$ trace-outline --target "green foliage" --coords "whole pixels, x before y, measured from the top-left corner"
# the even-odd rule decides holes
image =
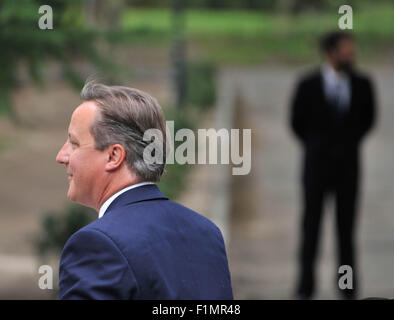
[[[167,164],[165,171],[158,185],[161,191],[165,194],[171,199],[174,199],[185,186],[185,181],[188,171],[189,173],[190,166],[186,164],[182,165],[175,162],[174,164]],[[166,121],[174,121],[174,132],[177,132],[178,129],[187,128],[193,130],[195,129],[195,122],[191,121],[192,117],[190,110],[189,109],[187,114],[186,111],[177,109],[177,108],[170,107],[164,109]],[[182,142],[178,141],[174,141],[174,145],[172,146],[175,150]]]
[[[215,64],[256,64],[267,61],[289,62],[316,62],[319,58],[319,52],[317,48],[317,41],[324,32],[338,28],[338,1],[336,6],[323,5],[326,9],[322,11],[302,11],[295,16],[286,12],[251,11],[243,10],[212,10],[190,9],[186,11],[186,26],[185,33],[189,46],[204,59]],[[360,53],[361,58],[378,58],[382,53],[394,48],[394,5],[388,1],[371,2],[373,1],[354,1],[354,32],[361,48]],[[133,9],[126,10],[122,18],[122,26],[126,31],[144,30],[140,38],[140,43],[145,39],[152,41],[155,37],[162,39],[160,46],[166,41],[170,46],[171,36],[171,11],[164,9]]]
[[[46,212],[41,218],[41,229],[36,240],[36,248],[40,257],[42,257],[50,253],[60,254],[60,253],[69,237],[74,233],[92,221],[96,217],[97,213],[92,209],[75,204],[68,205],[63,212]]]
[[[166,164],[166,169],[162,177],[160,183],[159,181],[158,186],[163,194],[167,195],[171,200],[174,200],[184,188],[185,184],[185,180],[190,168],[188,165],[181,165],[176,163],[170,165]]]
[[[187,70],[188,79],[187,86],[187,94],[186,103],[195,106],[205,109],[210,107],[214,105],[216,98],[216,70],[215,66],[211,63],[205,62],[195,62],[189,64]]]
[[[205,62],[193,62],[188,64],[187,71],[188,82],[186,102],[186,108],[181,109],[172,107],[164,108],[166,121],[174,121],[174,133],[181,129],[186,128],[194,131],[201,118],[202,112],[213,106],[216,98],[216,68],[211,63]],[[175,160],[175,164],[166,164],[166,169],[159,184],[158,184],[163,193],[173,199],[181,192],[185,185],[187,175],[190,168],[189,164],[180,165]],[[174,145],[172,146],[174,150],[184,141],[173,141]]]
[[[185,6],[189,8],[229,10],[230,9],[262,10],[270,12],[287,9],[298,8],[305,10],[312,10],[327,11],[332,9],[337,10],[340,5],[346,4],[350,5],[355,9],[367,6],[370,6],[377,2],[373,0],[348,0],[345,2],[342,0],[264,0],[183,0]],[[172,6],[175,0],[127,0],[127,5],[136,7],[163,8],[167,8]],[[379,0],[380,3],[392,4],[392,0]]]
[[[47,60],[56,61],[62,65],[65,76],[74,87],[79,89],[84,82],[77,71],[73,68],[72,63],[76,58],[87,60],[106,73],[110,66],[106,59],[101,56],[95,46],[96,42],[101,39],[105,39],[105,35],[88,29],[84,24],[83,0],[60,1],[56,0],[0,0],[0,59],[2,66],[2,71],[0,75],[0,114],[8,114],[12,116],[12,108],[10,100],[10,93],[16,84],[18,68],[22,61],[27,66],[28,74],[33,81],[42,84],[43,80],[41,70]],[[38,12],[39,7],[44,4],[52,6],[53,16],[53,29],[41,30],[37,24],[41,16]]]
[[[251,9],[275,9],[277,1],[275,0],[215,0],[183,0],[186,6],[190,8],[200,8],[223,9],[234,9],[238,8]],[[174,0],[128,0],[126,4],[139,7],[152,7],[159,8],[168,7],[173,5]]]
[[[193,118],[190,111],[180,110],[176,108],[172,107],[165,107],[164,110],[166,121],[174,121],[174,130],[176,131],[183,128],[188,128],[194,130],[195,126],[195,121],[192,120]]]

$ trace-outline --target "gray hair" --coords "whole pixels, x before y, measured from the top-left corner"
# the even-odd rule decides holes
[[[99,110],[91,126],[90,131],[95,141],[95,147],[99,150],[103,150],[109,146],[118,143],[122,145],[126,151],[126,162],[128,166],[137,176],[140,180],[158,182],[164,171],[166,155],[166,131],[165,118],[161,107],[155,98],[143,91],[133,88],[118,86],[108,86],[94,82],[87,82],[81,92],[81,98],[85,101],[94,101]],[[144,150],[147,144],[155,143],[155,149],[162,153],[163,159],[162,163],[151,163],[144,161]],[[158,139],[147,141],[143,139],[145,131],[149,129],[158,129],[162,134],[163,140]]]

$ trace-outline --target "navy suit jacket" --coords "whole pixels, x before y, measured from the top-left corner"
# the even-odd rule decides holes
[[[221,232],[211,221],[199,214],[181,205],[170,200],[160,192],[157,186],[152,184],[129,190],[117,197],[110,205],[103,217],[89,224],[72,235],[65,245],[61,256],[59,272],[59,299],[233,299],[230,275],[225,248]]]

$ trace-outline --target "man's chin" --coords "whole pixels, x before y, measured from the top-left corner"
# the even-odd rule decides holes
[[[77,202],[77,198],[74,190],[73,189],[73,188],[70,184],[69,189],[67,195],[67,197],[70,201]]]
[[[72,193],[69,192],[67,195],[67,198],[71,201],[76,202],[75,198]]]
[[[79,204],[83,206],[90,207],[92,207],[91,203],[90,203],[84,199],[77,195],[77,193],[70,186],[69,190],[67,194],[67,198],[71,201]]]

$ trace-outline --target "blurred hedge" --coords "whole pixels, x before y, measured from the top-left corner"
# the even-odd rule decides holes
[[[373,0],[348,0],[345,2],[342,0],[183,0],[183,5],[189,8],[208,9],[239,9],[273,11],[291,11],[296,13],[300,11],[310,10],[327,11],[334,8],[338,9],[339,6],[344,4],[351,5],[353,9],[373,4],[377,2]],[[130,6],[150,8],[167,8],[172,6],[175,0],[127,0],[126,4]],[[380,3],[392,3],[392,0],[379,0]]]
[[[193,62],[188,64],[187,73],[188,77],[188,81],[186,99],[186,103],[190,105],[199,107],[204,110],[210,107],[215,103],[216,99],[216,68],[214,64],[207,62]]]
[[[117,32],[112,29],[110,35],[102,29],[89,27],[87,23],[87,13],[82,0],[61,1],[57,0],[0,0],[0,59],[2,67],[0,75],[0,114],[10,115],[15,121],[19,120],[12,107],[11,92],[18,84],[18,74],[21,66],[27,66],[26,74],[34,83],[44,84],[44,78],[41,72],[46,61],[55,61],[61,65],[64,76],[74,88],[80,89],[84,82],[80,73],[73,65],[75,61],[82,60],[86,61],[105,74],[116,68],[115,64],[103,56],[102,51],[98,50],[96,44],[108,43],[108,38],[117,38],[112,36]],[[53,16],[53,29],[41,30],[38,25],[39,18],[43,15],[38,12],[41,5],[51,5]]]
[[[40,221],[40,231],[36,238],[35,244],[38,256],[42,258],[48,255],[54,254],[59,255],[70,236],[77,231],[97,218],[97,213],[92,209],[73,203],[67,206],[63,211],[50,211],[43,214]]]

